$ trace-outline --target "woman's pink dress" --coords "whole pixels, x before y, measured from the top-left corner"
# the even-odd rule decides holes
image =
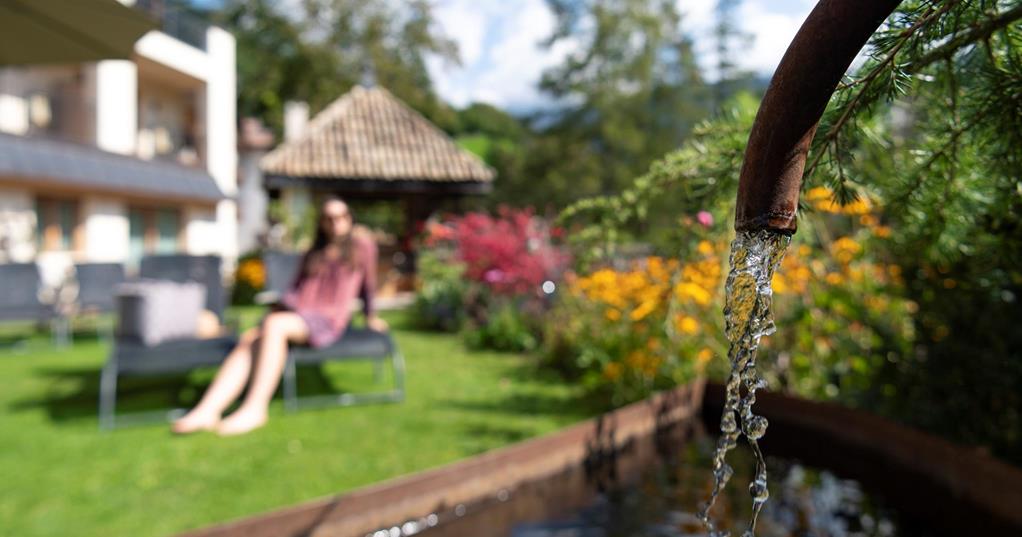
[[[310,330],[309,345],[319,348],[332,344],[342,336],[352,317],[355,299],[361,296],[363,303],[363,310],[367,318],[373,314],[373,295],[375,288],[378,250],[374,241],[368,237],[357,235],[353,239],[353,262],[347,264],[339,260],[321,260],[312,267],[309,274],[303,275],[299,274],[290,291],[283,296],[282,305],[302,317]]]

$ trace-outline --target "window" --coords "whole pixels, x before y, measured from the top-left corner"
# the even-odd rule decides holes
[[[176,210],[168,209],[162,209],[156,212],[156,243],[154,249],[156,253],[173,253],[177,251],[178,247],[179,221],[179,215]]]
[[[129,257],[132,263],[136,263],[144,254],[165,254],[178,252],[180,248],[181,217],[178,209],[158,208],[129,208],[128,214],[129,226]]]
[[[37,198],[36,203],[36,218],[37,226],[36,235],[38,250],[43,251],[69,251],[76,250],[80,243],[79,238],[79,225],[78,204],[76,200],[44,198]]]
[[[144,212],[138,209],[133,208],[128,211],[129,227],[129,260],[131,265],[135,266],[146,252],[145,231],[146,229]]]

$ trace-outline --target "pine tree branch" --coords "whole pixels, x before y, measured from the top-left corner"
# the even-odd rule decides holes
[[[987,113],[983,112],[971,117],[969,122],[951,131],[950,135],[947,141],[943,144],[938,149],[931,153],[927,160],[914,169],[910,175],[915,178],[912,185],[907,188],[899,195],[891,200],[887,205],[894,207],[907,202],[910,195],[921,187],[925,172],[938,161],[941,157],[945,157],[957,150],[957,144],[960,137],[982,121],[986,117]]]
[[[958,50],[965,46],[981,40],[984,40],[995,32],[1022,18],[1022,3],[1014,8],[987,19],[981,23],[958,35],[946,43],[935,48],[918,59],[912,66],[913,70],[918,71],[935,62],[949,58]]]
[[[833,143],[858,106],[870,85],[892,64],[900,51],[915,33],[941,15],[949,11],[957,4],[959,0],[949,0],[939,9],[931,8],[929,12],[899,34],[899,41],[879,64],[864,77],[853,85],[861,86],[853,98],[843,107],[842,113],[825,135],[821,143],[824,147]],[[809,164],[805,167],[804,175],[811,175],[815,170],[825,151],[818,150]]]

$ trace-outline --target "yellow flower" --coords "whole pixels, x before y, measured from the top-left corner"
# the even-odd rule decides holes
[[[782,261],[781,268],[774,275],[772,279],[772,286],[775,292],[779,294],[792,293],[800,294],[805,292],[812,274],[810,270],[799,257],[808,257],[811,250],[807,245],[801,245],[798,250],[798,255],[786,256]]]
[[[891,234],[891,228],[887,226],[879,226],[875,228],[874,232],[878,237],[883,238],[888,238]]]
[[[621,313],[619,310],[612,308],[607,308],[605,312],[605,316],[607,320],[614,321],[618,321],[621,317]]]
[[[853,215],[864,215],[869,213],[872,207],[866,198],[860,198],[846,205],[841,206],[840,211],[842,214]]]
[[[648,273],[648,280],[651,282],[665,282],[670,280],[671,276],[668,265],[662,257],[648,257],[646,261],[646,269]]]
[[[686,300],[690,300],[702,306],[708,305],[712,301],[712,296],[709,291],[694,283],[682,282],[675,287],[675,293],[679,299]]]
[[[708,241],[704,240],[698,243],[697,250],[701,255],[708,256],[714,254],[714,248],[712,243]]]
[[[615,362],[609,362],[604,366],[602,374],[604,378],[610,381],[615,381],[621,377],[622,371],[622,367],[619,363]]]
[[[713,357],[713,353],[710,348],[706,347],[699,351],[696,357],[697,363],[702,366],[709,362]]]
[[[825,280],[828,284],[833,285],[839,285],[843,283],[844,279],[842,275],[838,273],[832,272],[826,275]]]
[[[700,329],[700,322],[693,317],[683,314],[676,317],[675,326],[678,331],[684,334],[692,335],[698,333]]]
[[[772,278],[771,285],[774,292],[778,294],[783,294],[789,292],[790,289],[785,280],[784,276],[777,272],[776,271]]]
[[[853,239],[846,237],[842,237],[836,241],[831,245],[831,249],[834,256],[837,260],[843,264],[848,264],[862,249],[861,245]]]
[[[241,263],[237,270],[237,278],[257,288],[262,288],[265,283],[265,269],[260,259],[249,259]]]
[[[869,213],[871,208],[870,202],[864,198],[860,198],[846,205],[841,205],[834,200],[833,192],[828,187],[817,187],[808,191],[805,196],[806,201],[808,201],[818,210],[834,214],[857,215],[865,215]]]
[[[644,301],[630,313],[630,318],[634,321],[638,321],[644,318],[656,309],[657,303],[653,301]]]
[[[833,195],[832,191],[828,188],[823,186],[813,188],[806,193],[805,198],[808,201],[816,201],[827,200],[831,199]]]

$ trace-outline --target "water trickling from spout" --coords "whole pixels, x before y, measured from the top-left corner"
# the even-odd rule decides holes
[[[757,372],[755,359],[760,337],[771,334],[775,329],[770,311],[772,295],[771,278],[790,240],[788,236],[767,231],[739,232],[731,247],[730,270],[726,283],[726,293],[724,313],[726,335],[729,341],[729,358],[731,369],[727,382],[725,400],[721,421],[721,432],[713,458],[714,488],[699,514],[711,537],[728,537],[731,533],[718,530],[710,517],[710,508],[734,472],[725,460],[728,451],[735,447],[740,436],[744,435],[757,459],[755,475],[749,489],[753,499],[752,516],[743,537],[753,537],[758,516],[769,496],[765,461],[757,443],[765,433],[768,424],[766,419],[753,413],[757,389],[764,387],[765,382]]]

